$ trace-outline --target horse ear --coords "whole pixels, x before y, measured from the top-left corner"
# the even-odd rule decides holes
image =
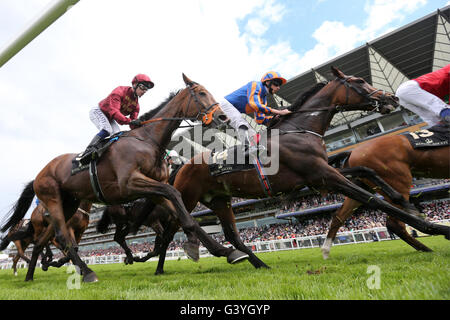
[[[345,78],[345,77],[344,73],[337,68],[333,66],[331,66],[331,70],[333,74],[337,77],[341,79]]]
[[[192,86],[193,82],[193,81],[188,78],[183,72],[182,75],[184,81],[186,85],[191,86]]]

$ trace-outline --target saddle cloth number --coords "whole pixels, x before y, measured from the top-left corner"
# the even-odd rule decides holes
[[[411,132],[410,133],[410,134],[413,138],[417,140],[421,138],[423,138],[430,137],[434,135],[434,133],[427,130],[419,130],[421,131]]]

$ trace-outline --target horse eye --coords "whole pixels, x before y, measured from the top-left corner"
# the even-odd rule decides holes
[[[204,97],[205,95],[206,97],[206,93],[202,91],[198,93],[200,94],[199,95]]]

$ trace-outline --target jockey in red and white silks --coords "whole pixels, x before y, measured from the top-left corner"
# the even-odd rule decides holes
[[[114,89],[106,98],[99,102],[99,105],[91,109],[89,115],[91,120],[100,131],[95,136],[88,146],[86,150],[78,160],[82,160],[85,155],[89,154],[97,143],[110,135],[120,131],[119,125],[129,125],[133,128],[133,123],[132,121],[137,119],[140,109],[138,99],[150,89],[154,87],[154,84],[146,74],[137,74],[132,81],[132,87],[126,86],[120,86]]]
[[[426,122],[430,125],[433,126],[443,120],[450,125],[450,106],[444,101],[448,102],[450,87],[450,64],[442,68],[433,72],[421,76],[415,79],[406,82],[400,85],[396,92],[396,95],[399,99],[402,106],[417,114]]]

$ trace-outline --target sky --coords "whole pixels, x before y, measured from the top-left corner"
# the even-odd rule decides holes
[[[98,131],[89,119],[89,110],[108,95],[116,86],[131,85],[131,79],[138,73],[148,74],[156,86],[140,99],[141,114],[155,107],[169,96],[170,92],[184,87],[182,73],[206,87],[218,101],[224,96],[252,80],[259,80],[266,71],[275,70],[288,79],[319,65],[450,4],[448,0],[225,0],[81,0],[0,69],[0,101],[2,113],[0,120],[0,149],[3,154],[0,158],[0,221],[19,197],[26,183],[32,180],[46,164],[58,155],[82,152]],[[16,38],[54,2],[50,0],[0,0],[0,50]]]

